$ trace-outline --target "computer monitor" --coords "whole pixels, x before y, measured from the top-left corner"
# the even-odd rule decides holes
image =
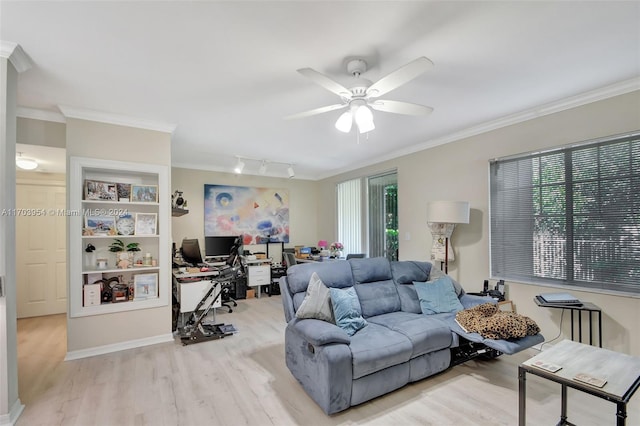
[[[182,256],[184,261],[193,265],[196,266],[203,263],[198,239],[183,239],[181,248]]]
[[[236,241],[240,237],[236,236],[205,236],[205,257],[228,257]]]

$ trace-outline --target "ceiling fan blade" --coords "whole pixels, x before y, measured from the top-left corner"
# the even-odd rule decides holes
[[[371,98],[380,96],[391,91],[404,84],[410,81],[419,75],[425,72],[433,66],[433,64],[427,57],[420,57],[383,77],[372,85],[366,90],[366,95]]]
[[[322,107],[307,111],[291,115],[284,117],[285,120],[302,118],[310,116],[324,113],[339,109],[346,108],[349,104],[336,104],[328,106]]]
[[[405,102],[385,100],[379,100],[369,103],[370,107],[375,110],[399,114],[412,115],[429,115],[433,110],[433,108],[427,106]]]
[[[317,84],[332,92],[341,97],[347,99],[351,99],[352,95],[350,90],[346,88],[332,79],[321,73],[310,68],[303,68],[296,70],[301,74],[306,77],[310,79]]]

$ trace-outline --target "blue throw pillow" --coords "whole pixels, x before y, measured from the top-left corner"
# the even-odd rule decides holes
[[[368,324],[362,316],[360,303],[354,287],[349,287],[344,289],[330,288],[331,298],[335,320],[337,325],[344,330],[351,336]]]
[[[421,282],[413,282],[419,298],[422,314],[450,313],[459,311],[465,309],[464,308],[457,296],[453,283],[450,277],[445,275],[433,281]]]

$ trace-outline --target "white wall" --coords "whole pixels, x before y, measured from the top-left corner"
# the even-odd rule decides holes
[[[172,237],[178,248],[183,238],[199,238],[201,250],[204,250],[204,184],[210,184],[274,188],[283,188],[289,190],[290,211],[290,242],[284,247],[292,247],[296,245],[316,245],[319,239],[317,227],[318,215],[323,213],[325,209],[317,203],[317,183],[303,180],[245,175],[179,168],[172,168],[172,191],[179,190],[183,191],[183,197],[187,200],[189,213],[183,216],[172,218]],[[270,245],[270,254],[276,263],[281,261],[280,247],[276,245]],[[266,251],[266,245],[244,246],[245,250],[258,251]]]
[[[426,225],[426,202],[436,200],[469,200],[471,207],[471,216],[469,225],[459,225],[452,236],[453,244],[456,249],[456,261],[449,265],[449,272],[469,291],[480,291],[483,280],[489,278],[488,161],[493,158],[547,148],[640,129],[640,92],[634,92],[536,119],[402,157],[321,181],[318,192],[320,205],[333,206],[335,183],[353,177],[366,175],[398,167],[399,197],[400,258],[406,260],[428,260],[432,240]],[[576,291],[571,291],[578,297],[602,307],[604,328],[604,347],[640,356],[640,299]],[[559,333],[560,311],[537,307],[532,300],[535,295],[548,289],[538,286],[507,282],[509,298],[515,302],[518,312],[532,317],[541,326],[543,334],[550,340]],[[335,229],[335,219],[325,215],[319,222],[319,230]],[[564,336],[569,336],[569,320],[566,314],[563,328]]]
[[[17,354],[16,288],[15,264],[16,260],[14,247],[15,243],[15,217],[10,214],[1,214],[0,219],[0,276],[4,281],[4,295],[0,297],[0,425],[14,423],[22,411],[23,407],[18,395]],[[16,207],[15,196],[15,167],[16,121],[16,102],[17,72],[12,63],[6,57],[0,57],[0,210],[6,209],[10,211]]]
[[[74,156],[156,164],[170,166],[171,160],[170,134],[162,132],[68,118],[66,126],[67,165],[69,157]],[[80,351],[107,345],[111,345],[161,336],[170,336],[172,332],[171,304],[162,307],[68,319],[67,328],[67,352]],[[168,194],[160,194],[160,204],[166,203],[168,212],[170,200]],[[81,189],[76,186],[72,186],[67,182],[67,194]],[[69,275],[68,280],[81,279]]]

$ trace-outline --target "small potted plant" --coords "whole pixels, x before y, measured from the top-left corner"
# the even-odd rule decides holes
[[[124,269],[133,267],[133,258],[134,252],[140,251],[139,243],[135,242],[130,243],[126,245],[124,243],[121,239],[116,239],[109,247],[109,251],[116,253],[116,263],[118,268]]]

